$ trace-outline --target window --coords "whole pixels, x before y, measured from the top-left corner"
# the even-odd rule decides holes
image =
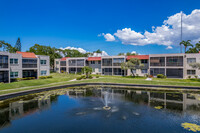
[[[121,66],[121,62],[122,64],[124,62],[124,58],[114,58],[113,61],[113,66]]]
[[[141,63],[148,63],[148,60],[147,59],[143,59],[142,58]]]
[[[41,73],[42,76],[47,74],[47,71],[46,70],[42,70]]]
[[[18,78],[18,72],[11,72],[10,75],[11,78]]]
[[[56,61],[56,64],[59,64],[59,61]]]
[[[42,60],[40,61],[41,65],[46,65],[46,60]]]
[[[10,64],[18,64],[18,59],[15,59],[11,58],[10,60]]]
[[[95,64],[95,61],[91,61],[91,64]]]
[[[112,66],[112,59],[111,58],[109,59],[102,59],[102,66]]]
[[[8,56],[6,55],[0,55],[0,68],[8,68]]]
[[[166,58],[167,64],[165,65],[170,66],[183,66],[183,56],[170,56],[172,57],[168,57]]]
[[[98,61],[98,64],[101,64],[101,61]]]
[[[187,58],[187,62],[188,64],[195,63],[196,63],[196,58]]]
[[[187,70],[187,74],[190,75],[195,75],[196,73],[196,71],[194,70]]]
[[[147,69],[142,69],[142,71],[141,69],[142,73],[147,73],[148,72]]]
[[[165,66],[165,57],[150,57],[150,66]]]

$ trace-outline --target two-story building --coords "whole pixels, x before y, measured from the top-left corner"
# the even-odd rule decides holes
[[[0,82],[4,82],[7,83],[12,81],[17,78],[21,78],[32,77],[39,78],[39,76],[46,76],[50,74],[50,61],[49,56],[39,55],[35,55],[34,53],[26,52],[21,52],[17,51],[16,53],[2,52],[0,52]]]
[[[200,75],[200,71],[197,69],[192,68],[190,65],[192,63],[200,62],[200,54],[198,53],[194,53],[188,54],[190,53],[185,54],[182,53],[178,54],[151,54],[149,58],[150,62],[149,60],[150,75],[156,76],[157,74],[161,74],[166,75],[167,78],[188,78],[188,76],[194,77],[195,76]]]

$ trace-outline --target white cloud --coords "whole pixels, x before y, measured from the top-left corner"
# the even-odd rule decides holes
[[[103,37],[107,40],[105,41],[115,41],[115,37],[109,33],[105,34],[103,33],[97,36],[105,36]]]
[[[136,51],[132,51],[131,54],[137,54],[137,52]]]
[[[84,54],[85,53],[89,52],[90,51],[86,51],[86,50],[82,48],[78,48],[67,46],[69,47],[62,48],[62,47],[59,49],[63,50],[67,49],[74,50],[78,50],[79,52]],[[103,53],[93,53],[94,54],[90,56],[94,57],[99,57],[104,56],[108,56],[107,52],[103,51],[101,52]],[[63,56],[64,56],[62,53],[60,54]],[[91,53],[93,52],[90,52]]]
[[[96,57],[109,56],[107,53],[108,52],[102,51],[102,53],[92,53],[94,54],[90,57]]]
[[[181,41],[180,37],[181,33],[180,34],[181,28],[181,13],[177,13],[167,18],[169,19],[165,20],[164,19],[163,25],[159,26],[152,26],[152,31],[144,31],[143,33],[137,32],[133,30],[130,28],[126,28],[119,30],[115,33],[113,35],[109,33],[105,34],[103,34],[106,41],[108,40],[105,35],[111,36],[116,39],[113,40],[111,38],[110,41],[114,41],[117,39],[119,40],[123,43],[121,44],[140,45],[138,46],[153,44],[163,45],[167,47],[167,49],[172,49],[172,46],[176,45],[177,47]],[[183,13],[182,15],[183,25],[183,40],[192,40],[192,43],[196,43],[196,42],[200,41],[200,14],[200,10],[196,9],[197,10],[193,10],[191,14],[187,15]]]
[[[69,47],[62,48],[62,47],[59,49],[63,50],[68,49],[73,50],[77,50],[81,53],[86,53],[87,51],[81,48],[77,48],[68,46]]]
[[[167,46],[166,50],[167,49],[173,49],[173,47],[171,46]]]

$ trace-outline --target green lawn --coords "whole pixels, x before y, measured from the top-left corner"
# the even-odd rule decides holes
[[[17,82],[15,82],[8,84],[0,84],[0,95],[9,93],[14,92],[22,91],[24,90],[35,89],[39,88],[56,86],[61,85],[79,83],[90,83],[94,82],[99,83],[119,83],[140,84],[159,85],[165,85],[184,86],[200,86],[200,80],[196,79],[161,79],[155,78],[151,81],[146,81],[144,77],[140,77],[136,78],[130,77],[110,76],[100,76],[100,78],[95,79],[91,79],[76,81],[69,81],[81,75],[66,74],[62,74],[54,73],[52,74],[50,74],[54,77],[50,79],[45,79],[29,80]]]

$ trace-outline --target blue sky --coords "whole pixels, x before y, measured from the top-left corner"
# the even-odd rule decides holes
[[[14,45],[18,37],[20,36],[23,48],[22,50],[25,51],[31,46],[37,43],[37,44],[54,46],[58,48],[70,46],[83,48],[87,51],[93,51],[99,49],[106,51],[110,55],[115,55],[121,52],[127,52],[136,51],[141,54],[164,53],[176,53],[180,51],[178,46],[176,45],[171,49],[166,49],[165,45],[150,44],[143,46],[124,44],[119,39],[115,41],[106,41],[104,37],[98,35],[102,33],[109,33],[114,34],[118,29],[130,28],[137,32],[151,31],[153,26],[157,27],[163,25],[163,21],[173,15],[182,11],[186,14],[190,14],[194,9],[198,9],[200,4],[200,0],[170,0],[166,1],[156,0],[72,0],[0,0],[1,9],[0,14],[1,18],[0,25],[0,40],[4,40]]]

